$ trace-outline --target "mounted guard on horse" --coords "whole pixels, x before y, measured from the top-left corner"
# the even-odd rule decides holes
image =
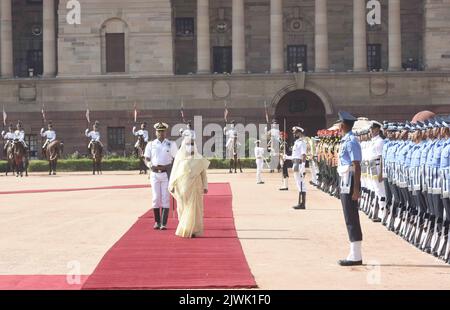
[[[144,154],[146,146],[149,140],[149,134],[147,129],[147,123],[145,122],[144,121],[141,125],[139,130],[135,130],[138,128],[134,127],[133,127],[132,131],[134,136],[137,136],[138,138],[134,146],[135,154],[138,159],[139,157],[140,163],[139,167],[140,165],[139,171],[140,169],[140,174],[147,174],[148,167],[146,166],[145,161]]]
[[[49,161],[49,175],[56,175],[56,171],[57,161],[61,156],[63,151],[63,145],[62,141],[56,140],[56,133],[53,127],[52,121],[47,124],[47,130],[45,131],[42,127],[40,132],[41,136],[46,139],[42,147],[42,153],[43,157]]]
[[[91,154],[93,161],[93,175],[96,172],[101,175],[101,164],[103,153],[103,145],[101,141],[100,140],[101,136],[99,130],[98,132],[99,126],[99,122],[95,121],[92,131],[89,131],[89,128],[85,130],[85,136],[91,139],[88,145],[88,150],[89,154]]]

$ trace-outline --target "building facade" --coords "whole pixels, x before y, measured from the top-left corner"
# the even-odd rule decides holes
[[[43,105],[47,120],[52,120],[69,153],[76,151],[85,152],[86,108],[90,110],[90,119],[100,121],[103,140],[109,151],[119,153],[130,150],[135,141],[132,134],[134,106],[138,111],[138,121],[154,122],[161,119],[172,125],[181,122],[180,110],[181,104],[187,119],[201,114],[204,123],[213,122],[224,126],[224,107],[229,110],[229,118],[244,124],[266,122],[265,105],[270,116],[283,124],[285,119],[288,127],[299,123],[310,135],[334,122],[338,110],[345,109],[357,115],[377,119],[410,119],[416,112],[426,109],[439,113],[450,113],[450,1],[445,0],[206,0],[0,0],[0,96],[10,123],[23,120],[30,144],[38,146],[42,141],[36,136],[43,124],[41,113]],[[366,19],[373,1],[381,4],[381,24],[370,26]],[[80,23],[69,22],[75,3],[80,3]]]

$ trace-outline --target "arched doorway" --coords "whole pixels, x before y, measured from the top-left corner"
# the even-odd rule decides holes
[[[275,117],[280,126],[280,130],[284,131],[284,121],[286,118],[286,130],[290,133],[293,126],[300,126],[305,129],[305,134],[308,136],[315,136],[318,130],[325,128],[327,123],[326,120],[326,111],[322,100],[313,92],[306,90],[293,90],[282,97],[278,103],[275,110]]]

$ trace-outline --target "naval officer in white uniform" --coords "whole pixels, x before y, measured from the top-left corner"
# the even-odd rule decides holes
[[[291,156],[285,155],[283,160],[292,160],[293,163],[294,177],[299,193],[299,197],[298,204],[292,208],[297,209],[306,209],[306,182],[304,181],[307,146],[303,138],[304,129],[300,127],[296,126],[291,129],[296,140],[293,147]]]
[[[264,184],[264,183],[261,176],[263,170],[264,160],[264,148],[260,147],[260,140],[255,141],[255,143],[256,145],[254,151],[256,163],[256,174],[257,184]]]
[[[169,126],[166,124],[160,122],[154,125],[157,138],[147,144],[144,155],[147,165],[151,171],[150,178],[152,193],[152,206],[154,213],[155,220],[154,229],[166,230],[170,204],[170,197],[168,189],[169,176],[172,164],[177,152],[178,148],[175,142],[166,139],[166,132]]]

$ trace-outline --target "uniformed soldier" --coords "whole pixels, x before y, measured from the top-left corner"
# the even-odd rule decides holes
[[[318,180],[319,173],[318,158],[318,145],[320,141],[319,137],[316,136],[311,139],[311,158],[309,159],[309,163],[311,171],[311,179],[310,184],[314,186],[318,186],[319,181]]]
[[[337,263],[342,266],[349,266],[362,265],[362,255],[361,251],[362,233],[358,210],[358,200],[360,197],[361,159],[362,161],[361,147],[352,130],[354,124],[357,119],[348,112],[339,112],[340,129],[343,135],[342,141],[340,147],[338,172],[340,176],[340,196],[342,205],[350,243],[350,252],[346,259],[341,260]]]
[[[150,178],[152,193],[152,205],[155,220],[154,229],[166,230],[170,204],[170,197],[168,189],[168,185],[170,170],[178,149],[176,143],[166,139],[166,132],[169,127],[167,124],[160,122],[154,125],[156,132],[156,139],[148,143],[145,149],[144,155],[147,165],[151,171]]]
[[[100,144],[103,149],[103,145],[100,139],[101,139],[101,136],[99,130],[99,122],[97,121],[95,121],[93,125],[93,130],[91,131],[88,129],[85,130],[85,136],[89,138],[90,138],[90,140],[88,146],[88,151],[90,154],[91,150],[92,143],[96,142]]]
[[[264,162],[264,148],[260,147],[260,140],[256,140],[258,141],[255,141],[256,146],[254,150],[255,157],[256,163],[256,180],[257,184],[264,184],[264,182],[262,180],[261,174],[262,174]]]
[[[24,147],[26,151],[28,150],[28,146],[25,141],[25,134],[22,123],[21,121],[18,121],[16,128],[15,135],[14,139],[19,141]]]
[[[444,118],[442,123],[443,127],[442,132],[442,136],[444,140],[444,144],[442,149],[440,167],[440,172],[442,188],[442,201],[444,209],[445,217],[444,215],[443,231],[439,245],[437,253],[438,257],[445,260],[448,263],[450,263],[450,238],[448,238],[449,229],[450,221],[450,200],[449,196],[450,190],[450,117]]]
[[[44,151],[49,143],[50,143],[56,140],[56,133],[54,129],[53,128],[52,122],[48,122],[47,128],[46,132],[44,128],[41,128],[41,129],[40,133],[41,137],[45,138],[46,140],[42,147],[43,152]]]
[[[305,142],[303,138],[304,129],[300,127],[296,126],[292,128],[293,135],[296,139],[292,151],[292,155],[284,155],[284,160],[292,160],[293,164],[294,176],[299,193],[298,204],[292,208],[297,209],[306,209],[306,182],[304,181],[307,147]]]
[[[2,131],[1,133],[2,139],[6,140],[5,141],[3,151],[5,157],[6,155],[7,149],[9,145],[10,144],[14,142],[15,136],[13,124],[9,124],[8,128],[8,132]]]
[[[270,164],[269,162],[270,172],[273,173],[277,168],[278,170],[280,159],[280,145],[281,141],[280,136],[280,132],[279,125],[275,119],[272,119],[271,129],[269,131],[266,126],[266,135],[268,136],[269,140],[268,146],[270,146]]]
[[[145,144],[147,144],[149,140],[149,133],[147,129],[147,124],[148,123],[145,122],[141,123],[140,128],[138,131],[135,125],[132,129],[132,132],[135,137],[142,136],[144,140]],[[139,146],[139,140],[137,140],[134,146],[136,148],[140,147]]]
[[[368,151],[369,171],[371,186],[374,192],[375,201],[373,202],[374,207],[372,213],[368,216],[375,222],[381,222],[386,208],[386,197],[385,189],[382,176],[381,164],[382,158],[382,153],[384,144],[384,140],[382,136],[381,124],[376,121],[372,121],[370,129],[370,133],[371,137],[369,150]]]
[[[192,121],[188,121],[186,124],[186,128],[184,129],[180,129],[180,134],[183,138],[182,141],[188,141],[184,139],[189,139],[191,142],[196,140],[196,136],[195,132],[192,128]]]
[[[283,156],[280,156],[280,165],[282,169],[282,187],[278,189],[281,191],[288,191],[288,185],[289,175],[288,170],[291,164],[291,160],[284,159],[284,154],[289,154],[291,150],[289,149],[288,144],[286,140],[286,133],[282,131],[279,135],[283,137],[280,143],[280,154],[283,154]]]

